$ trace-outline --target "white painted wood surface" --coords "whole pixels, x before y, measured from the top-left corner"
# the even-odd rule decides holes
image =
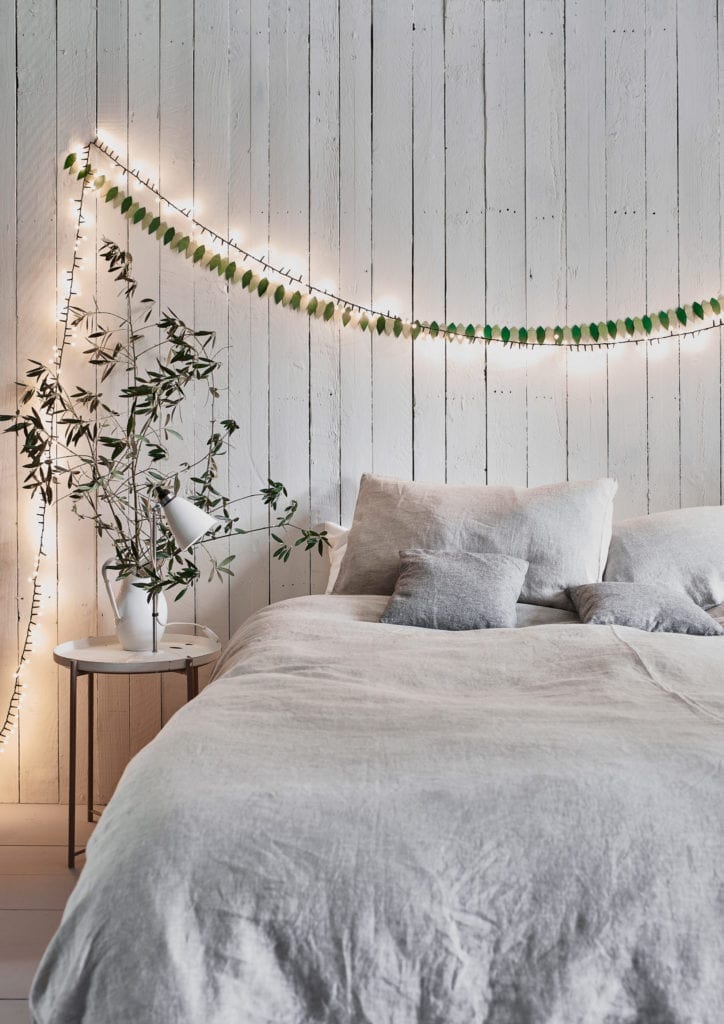
[[[69,253],[72,182],[58,171],[58,158],[97,127],[178,200],[193,199],[210,225],[359,302],[395,306],[403,316],[545,326],[659,309],[721,290],[723,221],[721,215],[724,0],[399,0],[240,0],[122,0],[101,4],[47,0],[0,5],[0,178],[5,196],[0,215],[0,334],[5,362],[3,409],[13,399],[9,381],[30,356],[47,357],[54,338],[53,311]],[[531,483],[612,473],[620,479],[618,516],[722,499],[722,359],[720,331],[613,354],[509,350],[346,332],[338,325],[299,317],[198,271],[136,230],[127,233],[113,210],[101,203],[88,243],[106,234],[132,246],[141,289],[200,327],[212,327],[226,348],[222,406],[240,425],[221,477],[236,498],[258,489],[269,476],[285,481],[305,520],[351,519],[359,474],[366,470],[458,482]],[[0,761],[0,800],[57,801],[67,776],[66,691],[48,656],[54,641],[110,625],[103,597],[97,606],[97,562],[106,553],[65,510],[50,521],[49,554],[58,567],[19,734]],[[227,587],[206,583],[172,610],[181,620],[195,614],[225,637],[265,602],[322,589],[323,566],[299,551],[285,568],[270,560],[266,537],[258,533],[233,540],[238,574]],[[129,755],[147,741],[184,699],[180,681],[118,678],[98,689],[98,769],[100,800],[108,797]],[[20,486],[13,442],[0,440],[6,501],[0,526],[3,615],[0,697],[9,693],[17,640],[16,620],[24,624],[33,551],[32,508]],[[199,405],[175,459],[204,442],[204,409]],[[96,280],[105,305],[113,302],[114,288],[90,262],[85,294]],[[260,503],[236,506],[249,530],[268,522]]]

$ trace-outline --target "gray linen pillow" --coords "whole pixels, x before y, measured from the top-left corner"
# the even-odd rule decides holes
[[[531,489],[502,486],[464,486],[411,482],[365,474],[362,478],[347,548],[334,588],[336,594],[392,594],[399,570],[399,551],[415,548],[427,550],[453,550],[504,554],[528,561],[529,567],[520,600],[527,603],[568,609],[572,608],[565,590],[570,586],[600,581],[608,552],[616,482],[609,479],[548,485]]]
[[[380,618],[382,623],[446,630],[467,630],[517,626],[516,604],[528,566],[527,561],[503,555],[474,553],[458,551],[426,551],[418,549],[400,552],[400,571],[394,592]]]
[[[663,584],[686,593],[699,607],[708,608],[724,603],[724,507],[712,506],[681,509],[623,520],[614,525],[604,580]]]
[[[702,636],[724,635],[724,630],[712,617],[681,591],[663,585],[643,584],[628,582],[604,582],[571,588],[569,592],[581,620],[586,623],[597,624],[616,624],[653,632],[683,633]]]

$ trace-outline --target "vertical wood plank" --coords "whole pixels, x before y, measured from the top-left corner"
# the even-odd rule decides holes
[[[526,320],[525,157],[525,74],[524,59],[525,13],[523,0],[485,5],[486,173],[487,202],[486,213],[486,318],[497,325],[520,326]],[[527,485],[527,443],[526,352],[492,344],[487,351],[487,452],[488,482]]]
[[[606,23],[606,137],[605,141],[607,204],[607,315],[615,319],[645,307],[645,252],[644,71],[641,52],[645,42],[643,7],[620,0],[607,0]],[[646,344],[621,346],[609,350],[608,392],[609,410],[609,472],[620,481],[614,512],[618,518],[646,513],[648,495],[647,462]]]
[[[445,315],[445,88],[443,5],[436,0],[414,0],[412,41],[413,161],[413,316],[420,320],[441,320]],[[427,334],[421,334],[413,343],[413,476],[420,480],[444,481],[446,474],[445,401],[446,373],[446,343],[440,339],[431,340]]]
[[[679,275],[680,301],[688,303],[711,295],[718,278],[720,263],[720,228],[716,212],[720,206],[717,70],[718,49],[717,26],[717,4],[712,0],[678,0],[679,176]],[[708,331],[681,341],[681,499],[684,506],[719,503],[721,491],[721,441],[720,348],[718,331]]]
[[[310,6],[309,159],[310,188],[309,197],[309,281],[337,294],[339,290],[339,29],[337,0],[319,0]],[[310,324],[310,477],[311,521],[314,526],[326,521],[338,521],[340,516],[340,324],[334,320],[327,322],[312,317]],[[316,593],[324,592],[328,574],[328,559],[319,557],[315,550],[311,557],[311,590]]]
[[[371,301],[371,176],[371,14],[372,0],[359,0],[358,4],[343,3],[340,7],[340,184],[340,239],[339,266],[341,294],[367,306]],[[341,436],[341,522],[350,526],[361,473],[372,471],[372,341],[370,335],[354,330],[343,335],[340,352]]]
[[[477,0],[449,0],[445,7],[445,128],[446,136],[445,193],[446,315],[449,309],[450,317],[469,316],[474,324],[485,320],[485,239],[486,235],[485,210],[486,171],[485,162],[485,24],[483,10]],[[465,345],[452,344],[447,347],[446,416],[446,468],[448,483],[484,484],[486,480],[486,350],[483,344]]]
[[[412,178],[412,45],[411,40],[412,0],[398,0],[396,4],[373,3],[372,108],[372,285],[373,307],[385,313],[389,310],[407,318],[411,312]],[[410,479],[412,472],[412,349],[408,341],[385,333],[381,337],[375,329],[373,337],[373,462],[375,472]],[[394,88],[390,88],[390,73],[394,67]]]
[[[159,38],[160,0],[129,0],[128,67],[134,69],[128,80],[128,145],[130,166],[155,183],[159,181],[159,102]],[[129,741],[131,754],[135,753],[154,737],[161,725],[161,676],[155,675],[131,676],[129,683]],[[160,294],[160,255],[158,241],[146,232],[135,229],[130,238],[134,272],[139,284],[134,310],[139,313],[140,298],[151,298],[157,310]],[[138,195],[145,208],[155,216],[162,213],[158,202],[151,191],[136,186]],[[149,352],[141,367],[152,365],[156,358],[156,352]],[[158,340],[158,331],[152,329],[146,336],[150,344]]]
[[[190,203],[193,195],[193,133],[194,127],[193,60],[194,0],[175,0],[172,7],[165,3],[160,6],[159,84],[159,177],[161,192],[176,203]],[[172,310],[188,323],[193,323],[194,272],[188,262],[162,245],[159,249],[160,265],[160,311]],[[193,449],[194,444],[192,417],[183,414],[173,426],[182,436],[182,440],[170,438],[168,444],[169,457],[167,464],[169,471],[177,471]],[[186,680],[177,674],[165,674],[161,683],[161,719],[164,724],[186,700]],[[169,619],[179,621],[194,621],[194,595],[190,591],[178,601],[169,600]]]
[[[600,319],[606,306],[606,227],[605,162],[602,153],[605,136],[605,46],[605,0],[568,0],[566,7],[566,222],[567,323],[576,323],[593,318]],[[573,480],[605,476],[608,470],[607,433],[607,360],[605,351],[572,351],[567,354],[567,431],[568,477]]]
[[[194,212],[204,223],[228,238],[229,119],[229,6],[226,0],[197,0],[195,7],[194,98]],[[200,270],[194,280],[195,328],[216,331],[216,354],[222,364],[217,373],[217,384],[222,396],[228,395],[229,335],[228,282],[216,273]],[[229,583],[207,578],[208,564],[205,552],[197,545],[196,557],[201,567],[201,577],[195,588],[196,622],[208,625],[224,640],[228,638],[229,620],[228,615]],[[206,384],[202,382],[196,387],[194,408],[195,428],[195,459],[204,454],[211,429],[212,412]],[[228,455],[217,458],[219,491],[228,491]],[[209,551],[219,562],[229,554],[229,542],[221,539],[212,542]],[[220,398],[213,413],[217,424],[226,416],[228,398]],[[211,668],[200,671],[202,685],[209,679]],[[186,485],[190,492],[193,486],[188,479]]]
[[[677,33],[676,0],[647,0],[645,61],[646,77],[646,305],[648,310],[655,313],[668,307],[678,293],[678,167],[672,142],[677,132],[677,78],[671,72],[677,61]],[[648,381],[648,436],[649,512],[656,512],[679,507],[681,503],[680,473],[679,386],[679,344],[675,339],[649,345],[647,357]]]
[[[128,156],[128,0],[99,5],[97,27],[97,111],[99,136],[109,142],[127,166]],[[129,676],[96,676],[97,693],[94,707],[96,719],[96,788],[98,803],[107,803],[130,755]],[[98,238],[107,237],[123,246],[129,245],[129,231],[127,225],[108,204],[98,202],[96,218]],[[125,315],[125,303],[118,295],[118,284],[112,281],[103,264],[98,266],[96,291],[100,310]],[[99,632],[113,634],[115,627],[110,607],[105,593],[101,592],[98,609]],[[117,394],[124,384],[123,375],[114,375],[104,388],[104,394]],[[104,537],[98,544],[99,565],[114,553]],[[113,178],[125,189],[133,188],[124,175],[114,171]]]
[[[55,4],[50,0],[35,0],[17,6],[17,118],[22,127],[17,139],[17,364],[23,374],[29,358],[45,360],[52,357],[57,304],[55,235],[56,219],[56,45]],[[45,608],[46,631],[42,641],[38,630],[27,677],[29,683],[19,727],[20,770],[20,800],[28,802],[55,802],[59,799],[57,671],[49,656],[56,633],[57,600]],[[38,542],[36,504],[21,490],[18,503],[18,550],[20,573],[20,619],[23,627],[27,619],[30,589],[24,574],[32,570]],[[48,512],[45,545],[48,557],[40,571],[47,578],[56,556],[55,512]]]
[[[67,292],[67,274],[73,259],[76,224],[73,202],[79,195],[80,183],[61,168],[63,156],[72,148],[76,151],[95,135],[96,17],[92,6],[80,9],[68,0],[60,0],[57,6],[57,173],[58,217],[56,240],[57,283],[59,299]],[[94,634],[96,630],[97,586],[97,560],[95,531],[91,522],[79,520],[66,500],[57,505],[58,640],[62,641]],[[96,239],[93,194],[88,192],[84,204],[83,241],[79,250],[82,261],[76,269],[74,279],[75,301],[85,305],[90,302],[95,286],[95,257]],[[68,728],[69,684],[67,671],[61,670],[59,674],[59,758],[61,795],[67,792],[68,764]],[[81,355],[82,345],[74,343],[67,346],[64,354],[62,375],[66,383],[94,389],[95,371]],[[86,792],[86,729],[78,733],[78,761],[77,788],[79,800],[84,800]],[[81,685],[78,696],[78,714],[83,722],[86,717],[87,686]],[[58,324],[57,338],[60,345],[63,327]]]
[[[268,256],[269,120],[269,26],[265,7],[250,0],[230,11],[230,144],[229,219],[231,235],[238,241],[264,257]],[[230,412],[241,428],[232,438],[230,454],[230,497],[237,498],[259,491],[268,478],[269,370],[269,339],[267,305],[237,286],[229,292],[229,335],[232,354],[229,367]],[[230,603],[230,632],[234,631],[250,614],[269,601],[269,536],[264,531],[233,539],[231,550],[236,553]],[[258,530],[268,524],[268,513],[260,501],[238,503],[233,507],[243,529]]]
[[[270,198],[269,251],[273,263],[282,264],[307,277],[309,245],[309,180],[308,163],[309,73],[308,6],[285,0],[270,0]],[[299,501],[298,519],[303,522],[309,518],[309,323],[303,315],[294,316],[265,297],[269,307],[270,353],[270,427],[269,446],[270,474],[287,485],[289,497]],[[310,584],[310,557],[297,549],[287,564],[271,563],[271,599],[276,600],[308,593]]]
[[[525,49],[525,151],[527,290],[527,324],[554,327],[565,324],[566,271],[565,222],[565,89],[564,0],[555,0],[544,4],[528,4],[526,8]],[[528,484],[532,486],[565,480],[567,470],[566,373],[566,354],[563,349],[537,348],[534,342],[530,347],[527,370],[528,460]]]
[[[16,359],[16,101],[15,83],[16,63],[16,5],[0,4],[0,137],[3,141],[0,151],[0,180],[4,183],[5,200],[0,208],[0,344],[5,365],[11,370],[0,379],[0,404],[3,410],[13,410],[16,404],[15,380],[19,378],[20,366]],[[14,434],[0,433],[0,468],[6,499],[0,519],[0,602],[5,612],[0,623],[0,712],[4,718],[12,693],[18,654],[19,575],[18,556],[18,494],[19,484],[16,460],[16,440]],[[19,797],[18,735],[16,732],[5,744],[0,762],[0,802],[15,802]]]

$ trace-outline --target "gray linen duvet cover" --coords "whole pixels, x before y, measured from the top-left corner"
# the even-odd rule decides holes
[[[218,678],[131,762],[89,845],[88,860],[35,980],[31,1001],[35,1024],[578,1024],[722,1024],[724,1015],[724,638],[645,634],[621,627],[554,624],[514,630],[448,633],[377,624],[387,597],[309,597],[283,602],[252,617],[229,646]]]

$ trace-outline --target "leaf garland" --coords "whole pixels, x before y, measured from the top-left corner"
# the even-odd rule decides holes
[[[163,196],[155,186],[124,166],[115,153],[104,144],[95,139],[92,144],[123,171],[134,177],[167,205],[226,248],[239,251],[244,261],[254,260],[265,273],[259,274],[212,250],[198,238],[181,234],[179,230],[145,208],[131,195],[96,172],[85,157],[84,167],[77,171],[78,155],[71,152],[65,159],[63,168],[91,186],[125,217],[176,252],[261,298],[268,292],[277,304],[322,320],[339,322],[345,327],[414,340],[420,335],[460,342],[498,342],[510,347],[551,346],[590,349],[683,335],[720,324],[724,296],[713,297],[638,316],[552,327],[539,325],[515,327],[450,321],[447,325],[432,321],[408,320],[390,313],[373,310],[310,286],[300,288],[301,281],[282,270],[273,267],[194,221],[189,212],[181,209]]]

